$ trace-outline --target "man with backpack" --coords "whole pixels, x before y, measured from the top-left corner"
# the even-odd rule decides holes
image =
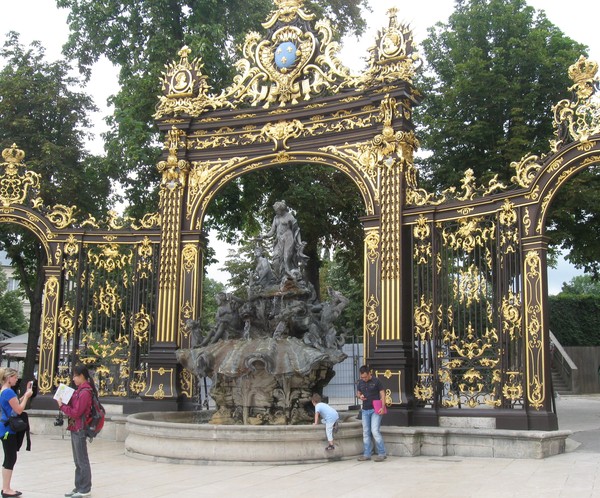
[[[94,400],[99,405],[97,401],[98,395],[94,382],[87,368],[82,365],[78,365],[73,368],[73,379],[76,389],[67,405],[58,399],[59,410],[67,416],[69,420],[67,428],[71,433],[72,450],[75,467],[75,486],[73,490],[65,493],[64,497],[82,498],[91,496],[91,470],[87,448],[87,438],[95,436],[95,429],[88,435],[92,418],[91,414],[93,410]]]

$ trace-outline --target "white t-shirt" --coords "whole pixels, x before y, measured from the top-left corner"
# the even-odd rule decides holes
[[[319,413],[323,421],[327,424],[333,424],[339,419],[339,415],[337,411],[326,403],[320,402],[315,405],[315,412]]]

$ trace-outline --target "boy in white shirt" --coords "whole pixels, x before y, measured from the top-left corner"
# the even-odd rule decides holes
[[[315,414],[314,425],[318,425],[319,415],[320,415],[325,426],[326,434],[328,442],[327,451],[331,451],[335,449],[333,438],[333,433],[337,432],[339,416],[338,412],[334,408],[323,402],[321,396],[315,392],[312,396],[311,401],[315,408]]]

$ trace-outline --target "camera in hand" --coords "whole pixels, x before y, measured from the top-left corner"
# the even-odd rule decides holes
[[[64,416],[61,411],[61,413],[58,414],[54,421],[53,425],[56,426],[63,426],[64,422]]]

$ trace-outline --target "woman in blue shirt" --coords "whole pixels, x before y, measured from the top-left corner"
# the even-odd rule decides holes
[[[2,434],[2,444],[4,452],[4,460],[2,468],[2,489],[1,494],[2,498],[15,497],[20,496],[22,493],[11,488],[11,480],[14,467],[17,459],[18,443],[18,436],[10,427],[7,423],[10,416],[15,415],[20,415],[24,410],[28,400],[33,395],[32,386],[32,382],[29,382],[25,393],[20,400],[13,389],[18,380],[18,372],[11,368],[0,368],[0,382],[1,386],[0,397],[0,407],[1,411],[0,424],[0,434]]]

